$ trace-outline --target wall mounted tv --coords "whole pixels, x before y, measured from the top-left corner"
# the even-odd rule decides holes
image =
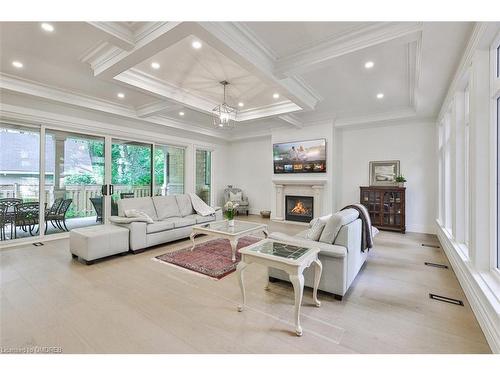
[[[318,139],[316,140],[311,140],[273,144],[274,173],[277,174],[310,173],[326,173],[326,139]]]

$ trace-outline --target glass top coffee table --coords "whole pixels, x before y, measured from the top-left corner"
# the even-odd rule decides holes
[[[302,336],[302,329],[300,323],[300,310],[303,294],[304,282],[303,271],[313,263],[315,266],[315,272],[313,294],[313,299],[316,306],[320,307],[320,302],[317,297],[317,292],[322,272],[322,265],[318,257],[320,250],[319,248],[311,248],[299,246],[289,243],[266,239],[254,244],[240,249],[240,253],[242,258],[237,267],[239,282],[242,294],[242,304],[238,306],[238,311],[243,311],[246,301],[243,274],[248,264],[257,263],[270,267],[282,270],[288,273],[291,282],[294,288],[295,302],[295,332],[298,336]]]
[[[242,237],[254,233],[263,232],[266,238],[268,237],[267,226],[266,224],[234,220],[234,226],[229,225],[228,219],[222,221],[218,221],[201,224],[196,225],[192,227],[192,231],[190,238],[193,244],[191,250],[193,250],[195,246],[195,240],[196,235],[203,234],[214,236],[227,239],[230,241],[232,250],[232,261],[236,261],[236,252],[238,240]]]

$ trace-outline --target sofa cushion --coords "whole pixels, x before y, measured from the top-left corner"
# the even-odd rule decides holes
[[[327,221],[331,218],[332,214],[329,214],[324,216],[318,217],[310,221],[309,225],[310,229],[316,222],[320,221],[326,224]]]
[[[126,218],[138,219],[145,222],[151,225],[154,221],[151,217],[141,210],[132,209],[130,210],[124,210],[124,215],[125,213]]]
[[[326,223],[322,233],[318,241],[332,245],[338,233],[343,226],[350,223],[355,220],[360,216],[357,210],[352,209],[348,209],[337,212],[330,217]]]
[[[193,214],[185,217],[186,218],[191,218],[196,220],[196,224],[199,224],[207,222],[214,221],[215,219],[215,215],[203,216],[202,216],[198,214]]]
[[[163,220],[166,222],[172,223],[174,226],[174,228],[180,228],[188,226],[195,225],[197,220],[193,217],[173,217]]]
[[[195,213],[192,206],[191,200],[188,194],[181,194],[179,195],[175,195],[180,212],[180,216],[184,217]]]
[[[173,229],[174,228],[174,224],[173,222],[161,221],[155,221],[154,223],[150,224],[147,225],[146,229],[146,233],[150,234],[153,233],[161,232],[167,230]]]
[[[309,240],[318,241],[323,231],[326,223],[320,220],[318,220],[314,222],[314,224],[307,230],[306,230],[303,236],[304,238]]]
[[[240,203],[238,202],[242,201],[242,192],[240,192],[234,193],[230,191],[229,194],[229,199],[230,201]]]
[[[156,210],[151,197],[144,197],[140,198],[132,198],[122,199],[118,200],[118,215],[124,217],[125,217],[125,210],[137,210],[142,211],[154,220],[158,219],[157,215]]]
[[[309,240],[295,236],[288,235],[280,232],[272,232],[269,236],[269,238],[279,241],[288,242],[300,246],[312,248],[320,248],[320,255],[332,257],[337,258],[342,258],[346,257],[347,253],[347,249],[342,246],[330,244]]]
[[[172,217],[177,217],[182,216],[178,207],[177,200],[175,194],[170,196],[156,196],[152,198],[157,214],[159,220],[163,220]]]

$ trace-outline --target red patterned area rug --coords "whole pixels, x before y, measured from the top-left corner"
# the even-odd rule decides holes
[[[196,245],[192,252],[191,246],[183,249],[167,253],[156,257],[157,260],[187,269],[216,279],[220,279],[236,270],[236,266],[242,257],[237,250],[236,261],[232,263],[231,256],[232,258],[231,246],[229,240],[223,239],[214,239]],[[261,240],[261,239],[250,236],[239,238],[237,249],[248,246]]]

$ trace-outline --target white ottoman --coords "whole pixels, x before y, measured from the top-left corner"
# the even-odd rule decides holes
[[[87,265],[92,264],[94,260],[105,257],[117,254],[124,254],[128,252],[129,248],[129,229],[114,225],[97,225],[89,227],[73,229],[70,232],[70,251],[73,257],[85,262]]]

